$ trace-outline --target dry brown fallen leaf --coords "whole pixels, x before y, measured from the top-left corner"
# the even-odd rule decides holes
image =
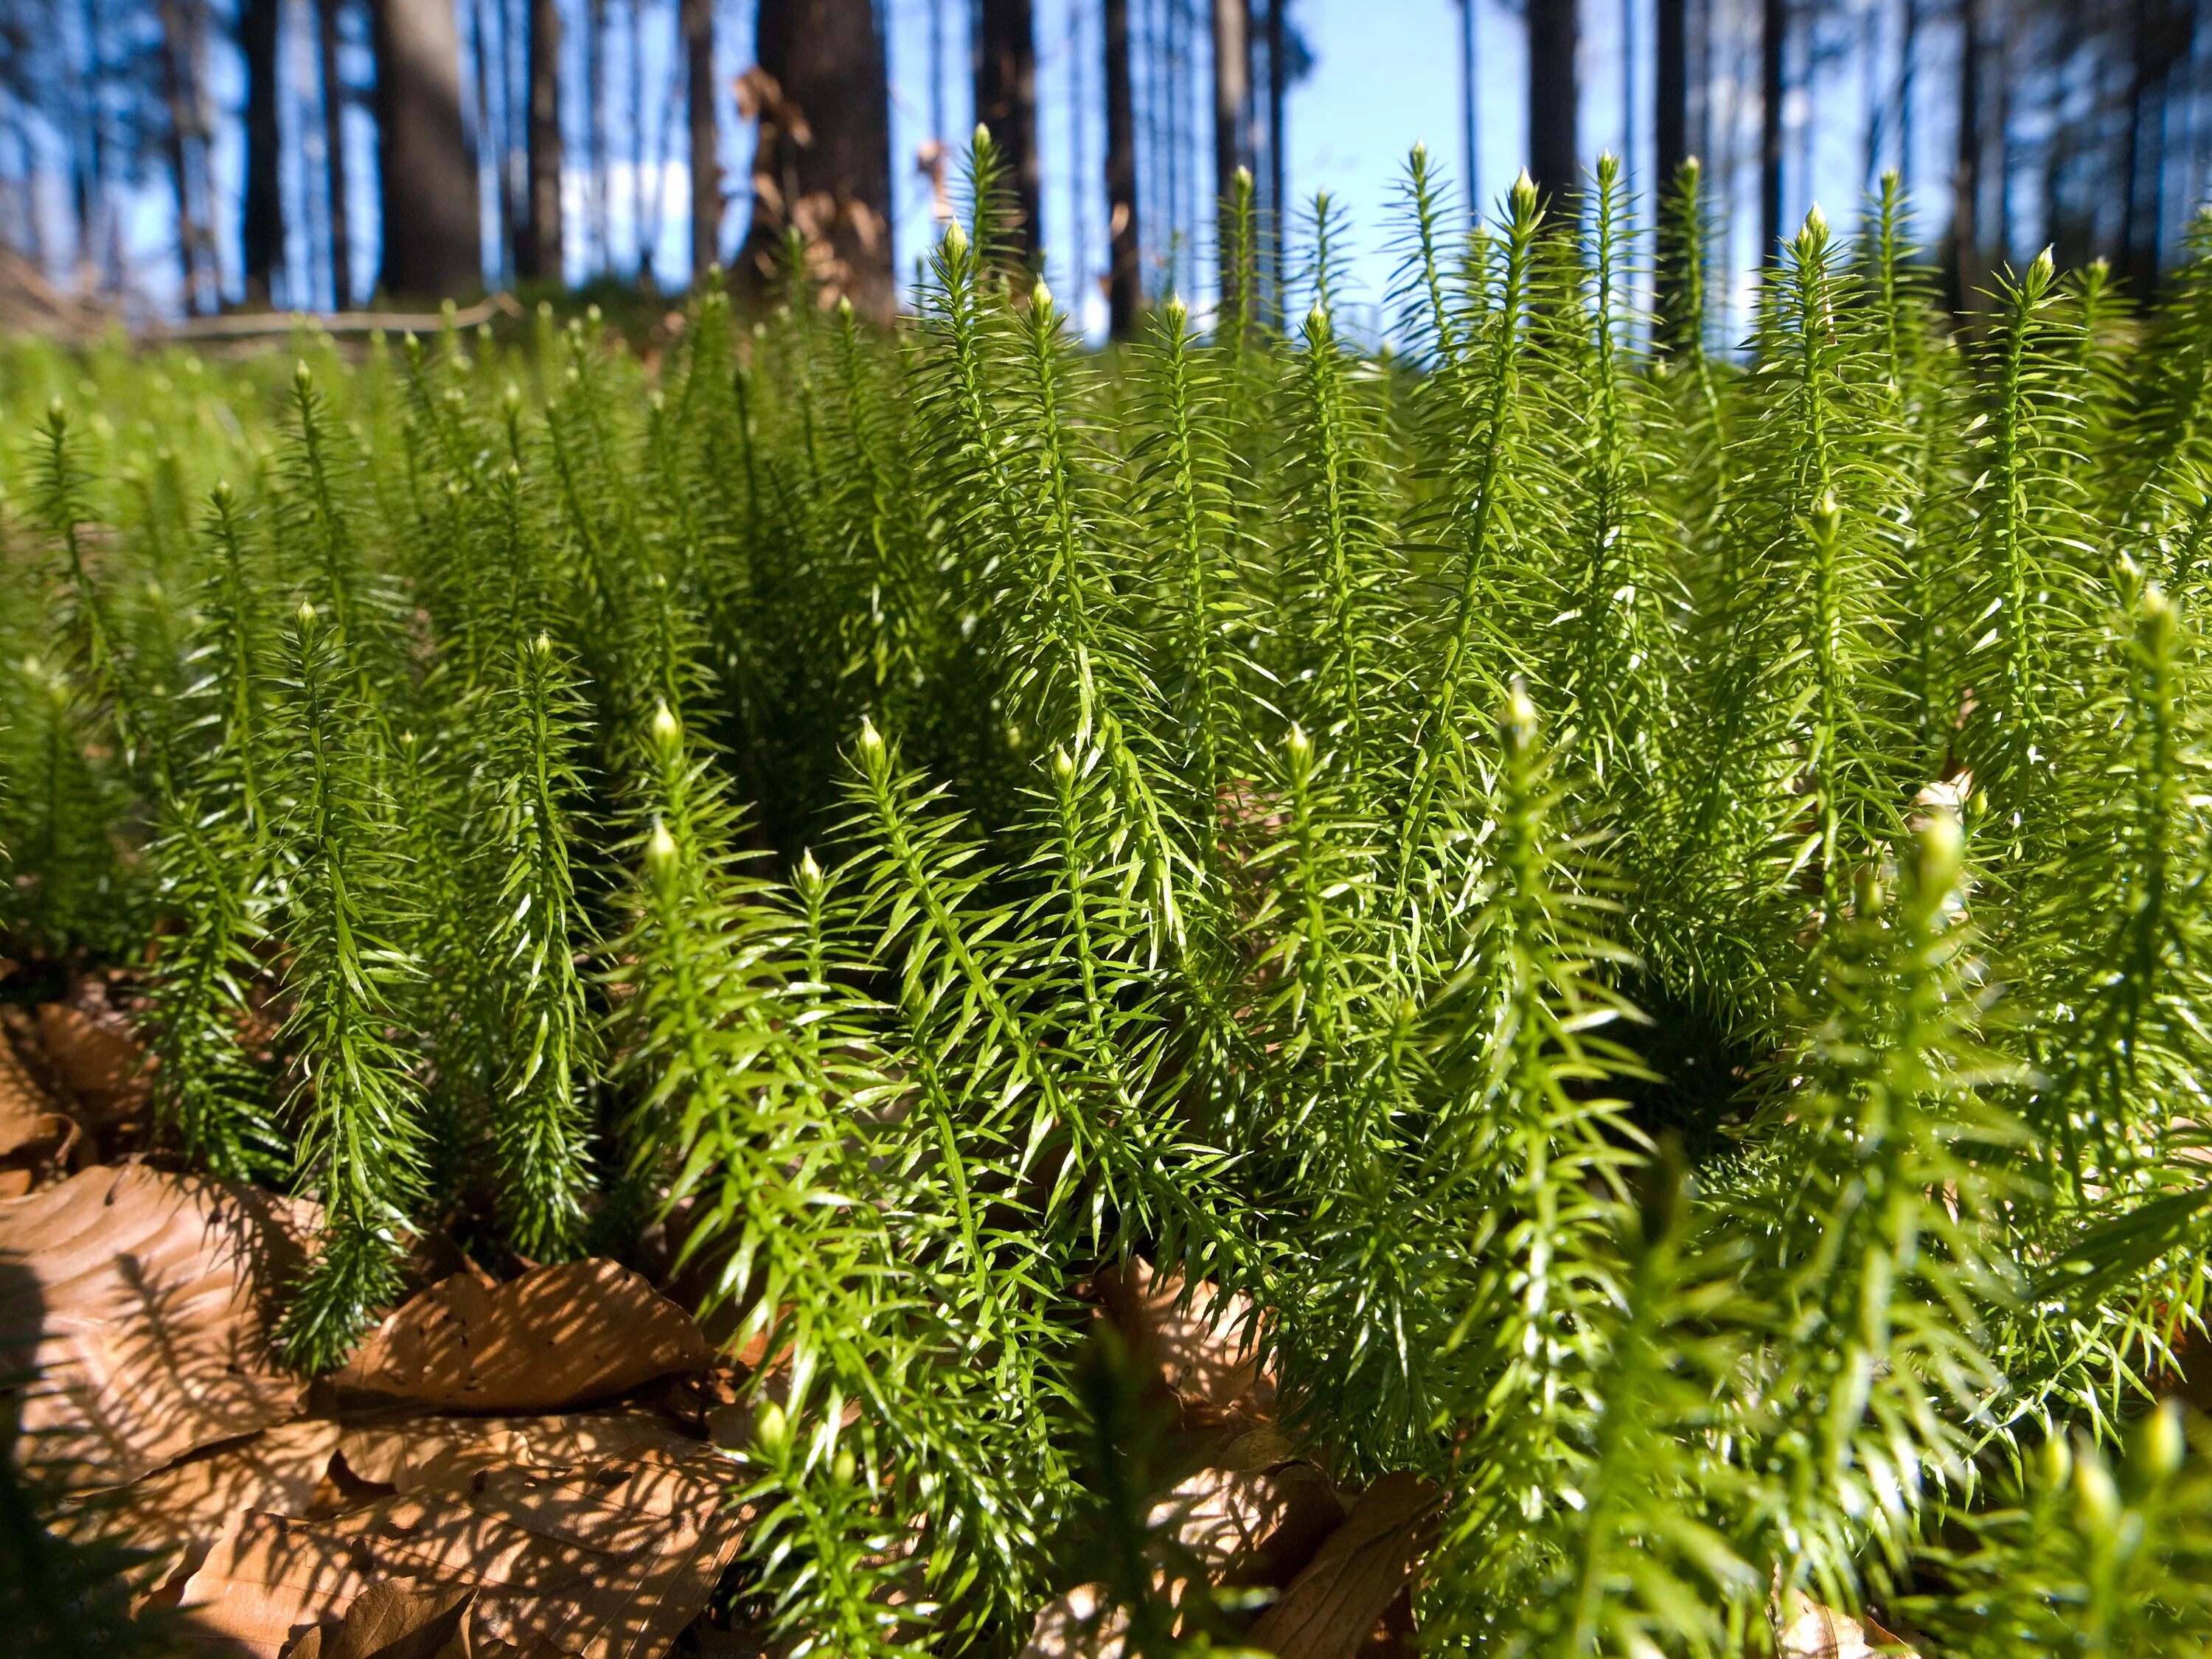
[[[506,1643],[524,1652],[591,1659],[655,1659],[700,1614],[742,1536],[743,1519],[727,1510],[725,1492],[732,1465],[718,1452],[696,1444],[678,1457],[658,1451],[555,1469],[508,1464],[455,1472],[453,1484],[392,1495],[326,1522],[307,1522],[256,1514],[219,1542],[183,1589],[182,1604],[213,1638],[230,1639],[253,1659],[273,1659],[313,1626],[341,1626],[354,1604],[373,1584],[397,1581],[472,1590],[463,1624],[471,1654]]]
[[[1841,1613],[1794,1591],[1790,1595],[1790,1615],[1777,1633],[1777,1659],[1917,1659],[1913,1650],[1899,1638],[1871,1620]]]
[[[1216,1586],[1279,1588],[1291,1582],[1345,1518],[1345,1510],[1322,1471],[1314,1465],[1292,1462],[1266,1468],[1210,1468],[1190,1476],[1152,1507],[1147,1521],[1154,1528],[1171,1531]],[[1039,1610],[1024,1659],[1121,1659],[1128,1620],[1122,1609],[1101,1618],[1105,1592],[1103,1585],[1085,1584],[1063,1594]],[[1279,1434],[1260,1430],[1237,1443],[1263,1451],[1282,1444]],[[1162,1583],[1158,1587],[1172,1604],[1181,1606],[1186,1586]]]
[[[83,1160],[87,1143],[80,1127],[35,1080],[23,1064],[11,1037],[0,1030],[0,1199],[20,1196],[60,1179],[72,1163]]]
[[[699,1443],[654,1414],[640,1411],[527,1417],[403,1418],[351,1424],[344,1429],[337,1446],[349,1472],[362,1480],[392,1487],[401,1493],[463,1484],[478,1470],[506,1464],[548,1468],[629,1457],[651,1449],[675,1458],[699,1449]]]
[[[205,1445],[254,1433],[298,1416],[305,1383],[280,1367],[269,1346],[272,1291],[298,1270],[315,1209],[246,1187],[146,1169],[94,1167],[43,1193],[0,1202],[0,1375],[36,1377],[25,1386],[21,1457],[27,1467],[73,1488],[125,1486]]]
[[[1284,1586],[1312,1561],[1322,1545],[1346,1518],[1346,1510],[1322,1472],[1312,1464],[1292,1462],[1268,1470],[1203,1469],[1183,1481],[1153,1507],[1148,1520],[1156,1529],[1172,1528],[1178,1543],[1201,1564],[1214,1583],[1230,1586]]]
[[[215,1543],[248,1510],[291,1516],[306,1516],[339,1443],[342,1426],[332,1419],[299,1419],[244,1439],[206,1447],[118,1491],[98,1493],[89,1501],[70,1505],[56,1520],[57,1529],[72,1537],[96,1534],[118,1538],[154,1556],[149,1581],[159,1586],[198,1566]]]
[[[641,1276],[609,1260],[594,1259],[537,1268],[503,1285],[459,1273],[416,1296],[385,1320],[332,1380],[340,1384],[447,1407],[508,1412],[553,1411],[607,1398],[669,1373],[705,1370],[712,1352],[696,1323],[682,1309],[658,1294]]]
[[[1185,1424],[1237,1419],[1255,1423],[1273,1418],[1275,1381],[1254,1352],[1250,1302],[1241,1293],[1224,1293],[1211,1281],[1200,1281],[1186,1294],[1181,1273],[1158,1275],[1150,1263],[1138,1257],[1123,1267],[1102,1273],[1093,1281],[1095,1291],[1130,1346],[1160,1367],[1166,1385],[1182,1404]]]
[[[1404,1590],[1438,1499],[1434,1488],[1417,1476],[1401,1473],[1385,1475],[1367,1491],[1278,1600],[1261,1614],[1247,1638],[1249,1645],[1287,1659],[1351,1659],[1366,1643],[1386,1612]]]
[[[1093,1583],[1079,1585],[1047,1603],[1036,1614],[1030,1638],[1019,1659],[1122,1659],[1129,1620],[1126,1608],[1107,1607],[1105,1585]]]
[[[96,1019],[84,1009],[64,1002],[42,1004],[39,1011],[40,1035],[52,1077],[78,1104],[93,1127],[100,1127],[131,1116],[146,1099],[149,1085],[148,1050],[125,1030]]]
[[[467,1645],[463,1631],[474,1590],[462,1587],[423,1586],[404,1579],[374,1583],[356,1597],[338,1625],[314,1626],[295,1645],[286,1659],[441,1659],[441,1655],[463,1655]]]

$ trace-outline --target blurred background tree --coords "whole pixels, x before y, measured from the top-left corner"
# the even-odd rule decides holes
[[[719,263],[749,282],[794,225],[833,289],[880,318],[894,310],[951,199],[957,154],[979,120],[1009,161],[1019,258],[1050,276],[1093,335],[1128,332],[1146,305],[1175,290],[1202,313],[1214,289],[1220,194],[1247,167],[1262,231],[1307,210],[1316,185],[1382,177],[1414,137],[1487,196],[1525,161],[1546,191],[1571,193],[1603,148],[1620,153],[1647,230],[1663,182],[1695,155],[1715,194],[1735,295],[1820,192],[1838,220],[1886,167],[1905,174],[1956,305],[1971,305],[1996,268],[2051,244],[2062,266],[2102,258],[2139,295],[2172,265],[2212,172],[2212,50],[2200,0],[0,0],[0,300],[191,317],[237,306],[327,310],[526,286],[679,289]],[[1423,100],[1447,64],[1456,85],[1449,119]],[[1261,269],[1279,289],[1299,279],[1264,248]]]

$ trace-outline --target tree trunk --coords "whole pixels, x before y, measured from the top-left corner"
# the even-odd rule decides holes
[[[345,91],[340,75],[337,58],[339,0],[316,0],[319,76],[321,80],[325,166],[325,185],[327,197],[335,308],[344,311],[354,304],[354,293],[343,129]]]
[[[1982,137],[1980,112],[1981,31],[1980,0],[1960,0],[1960,51],[1954,186],[1954,206],[1946,260],[1949,303],[1955,313],[1963,314],[1973,303],[1982,283],[1979,231],[1977,216],[1980,185]]]
[[[242,230],[245,291],[247,304],[265,307],[274,302],[276,273],[283,256],[284,229],[281,187],[277,46],[281,0],[240,0],[239,20],[240,41],[247,76],[245,179]]]
[[[642,7],[640,0],[628,0],[626,52],[629,69],[629,207],[631,223],[633,275],[646,292],[653,291],[651,261],[652,231],[647,222],[646,147],[647,120],[642,49]]]
[[[1657,0],[1656,10],[1655,166],[1652,189],[1655,201],[1662,207],[1674,196],[1682,168],[1688,161],[1687,0]],[[1661,314],[1671,315],[1671,305],[1681,287],[1683,262],[1693,250],[1675,247],[1662,234],[1656,278]]]
[[[842,295],[864,314],[888,322],[895,307],[890,225],[890,130],[886,67],[871,0],[760,0],[755,57],[775,95],[761,97],[754,166],[752,214],[738,269],[741,280],[755,295],[772,290],[781,280],[779,252],[787,228],[796,228],[806,240],[810,267],[827,295]]]
[[[1688,70],[1686,0],[1656,0],[1655,172],[1652,190],[1662,195],[1672,188],[1680,168],[1688,158]]]
[[[1275,310],[1279,322],[1285,298],[1285,242],[1290,217],[1287,204],[1286,98],[1288,85],[1287,32],[1284,10],[1286,0],[1268,0],[1268,104],[1267,113],[1268,184],[1267,206],[1274,222],[1265,230],[1271,248]]]
[[[487,0],[471,0],[471,26],[472,50],[469,54],[472,70],[476,136],[479,155],[487,149],[496,156],[498,149],[491,95],[491,37]],[[508,263],[506,243],[510,216],[505,169],[495,168],[496,244],[494,257],[494,280],[503,275]]]
[[[1528,171],[1540,192],[1562,208],[1578,189],[1578,21],[1577,0],[1527,0],[1528,72]]]
[[[482,287],[482,239],[477,166],[469,147],[462,114],[459,35],[453,0],[374,0],[372,9],[378,71],[375,98],[380,137],[381,222],[386,229],[380,287],[394,298],[435,299],[468,294]]]
[[[1900,184],[1909,197],[1915,175],[1916,100],[1920,11],[1918,0],[1903,0],[1899,52],[1899,171]]]
[[[1789,26],[1787,0],[1763,0],[1761,29],[1760,264],[1766,266],[1778,263],[1784,234],[1784,103],[1786,92],[1784,66]]]
[[[609,161],[611,147],[608,128],[609,116],[607,0],[587,0],[585,52],[586,125],[588,169],[586,193],[588,268],[595,273],[611,269]]]
[[[695,284],[703,282],[708,270],[719,259],[723,200],[720,169],[715,99],[714,13],[713,0],[681,0],[681,21],[687,59],[686,71],[692,273]]]
[[[1103,46],[1106,118],[1105,186],[1109,211],[1109,269],[1108,284],[1109,333],[1116,340],[1133,338],[1142,301],[1139,230],[1136,173],[1134,117],[1129,33],[1128,0],[1103,0]]]
[[[1243,146],[1243,123],[1250,90],[1249,0],[1212,0],[1214,190],[1218,208],[1235,199],[1237,171],[1249,162]]]
[[[1036,73],[1031,0],[980,0],[974,93],[978,123],[988,130],[1006,168],[1013,193],[1017,222],[1009,228],[1009,245],[1024,266],[1035,263],[1042,250],[1040,177],[1036,139]]]
[[[2193,28],[2192,18],[2165,0],[2135,0],[2132,20],[2120,264],[2123,276],[2139,296],[2148,299],[2155,289],[2163,232],[2166,105],[2172,68],[2189,49]]]
[[[526,280],[558,283],[563,276],[562,174],[564,150],[561,112],[560,58],[562,33],[558,0],[528,0],[528,79],[526,228],[515,250],[518,276]]]
[[[162,34],[161,65],[167,112],[166,160],[171,174],[177,222],[177,242],[185,314],[199,315],[202,306],[204,269],[203,258],[203,233],[196,210],[191,165],[192,155],[202,137],[198,129],[196,65],[198,59],[196,20],[185,0],[161,0],[160,15]]]
[[[1465,172],[1465,187],[1471,217],[1481,214],[1479,131],[1478,0],[1459,0],[1462,144],[1462,163]]]

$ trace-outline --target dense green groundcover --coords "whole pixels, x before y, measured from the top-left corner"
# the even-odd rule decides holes
[[[2212,246],[2142,316],[2099,274],[2009,273],[1966,328],[1933,307],[1893,185],[1851,246],[1813,217],[1771,274],[1743,352],[1711,350],[1693,176],[1662,247],[1689,275],[1660,317],[1610,163],[1565,222],[1518,189],[1471,241],[1442,228],[1439,184],[1416,153],[1397,227],[1396,353],[1356,345],[1337,323],[1346,231],[1325,201],[1291,240],[1290,322],[1273,323],[1249,208],[1232,204],[1230,301],[1204,327],[1170,302],[1137,347],[1086,356],[1045,289],[1005,275],[984,210],[933,251],[920,317],[878,337],[795,278],[787,308],[753,324],[710,294],[653,373],[583,323],[520,346],[455,336],[235,363],[17,344],[0,354],[4,942],[27,975],[149,957],[161,1126],[183,1158],[319,1196],[329,1222],[284,1328],[296,1364],[327,1365],[390,1293],[418,1229],[537,1260],[624,1247],[657,1203],[691,1199],[725,1297],[793,1358],[790,1411],[767,1410],[749,1453],[755,1583],[787,1631],[823,1653],[1011,1651],[1053,1590],[1108,1576],[1148,1654],[1170,1651],[1142,1529],[1149,1462],[1076,1289],[1132,1252],[1249,1293],[1295,1438],[1346,1483],[1418,1470],[1448,1503],[1419,1593],[1424,1641],[1443,1652],[1760,1652],[1787,1591],[1878,1608],[1930,1654],[2191,1654],[2212,1641],[2212,1476],[2159,1395],[2188,1381],[2209,1261],[2212,655],[2197,619],[2212,574]],[[1234,1637],[1188,1607],[1182,1642]]]

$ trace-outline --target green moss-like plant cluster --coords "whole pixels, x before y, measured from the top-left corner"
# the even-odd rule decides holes
[[[2197,1653],[2212,1638],[2212,1485],[2158,1396],[2198,1357],[2208,1256],[2212,662],[2198,617],[2212,580],[2212,256],[2141,316],[2099,274],[2009,273],[1969,328],[1937,313],[1893,185],[1848,246],[1814,215],[1768,273],[1744,352],[1713,350],[1695,174],[1668,209],[1662,314],[1611,162],[1564,216],[1521,186],[1471,239],[1447,234],[1425,158],[1408,169],[1394,355],[1354,344],[1339,313],[1345,228],[1325,200],[1294,239],[1297,307],[1261,292],[1249,201],[1226,206],[1228,297],[1206,326],[1169,303],[1135,347],[1087,356],[1047,289],[1006,274],[982,154],[972,217],[933,251],[919,317],[879,338],[794,275],[787,307],[755,325],[710,293],[652,374],[581,324],[520,350],[455,337],[239,366],[14,346],[3,356],[5,949],[25,963],[145,963],[161,1133],[196,1166],[313,1193],[328,1220],[283,1328],[297,1364],[327,1366],[395,1290],[409,1238],[434,1227],[537,1261],[625,1245],[660,1205],[785,1373],[744,1456],[760,1605],[808,1652],[1012,1652],[1042,1600],[1109,1562],[1146,1654],[1233,1639],[1234,1621],[1152,1607],[1140,1399],[1087,1334],[1080,1285],[1132,1255],[1248,1297],[1293,1439],[1346,1484],[1410,1469],[1441,1493],[1418,1610],[1438,1652],[1759,1653],[1796,1592],[1911,1623],[1931,1655]]]

